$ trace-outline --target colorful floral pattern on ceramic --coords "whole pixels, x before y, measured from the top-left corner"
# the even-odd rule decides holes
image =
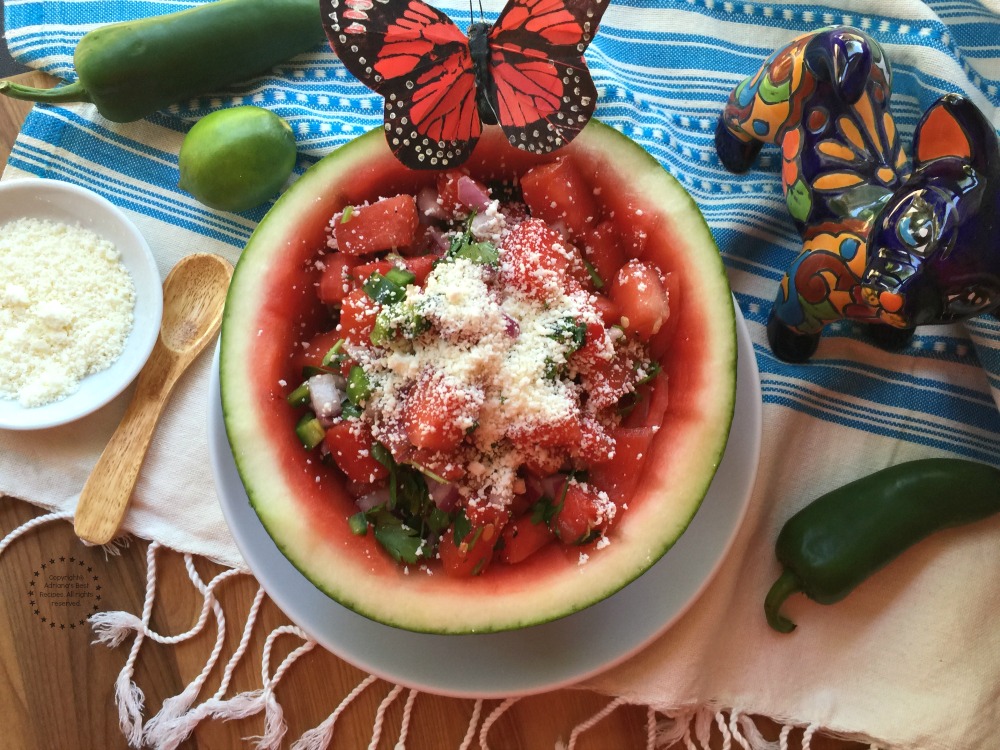
[[[813,355],[825,324],[841,319],[877,324],[869,330],[885,346],[906,343],[916,325],[958,321],[995,309],[1000,303],[1000,243],[993,230],[993,217],[1000,213],[1000,148],[994,128],[974,105],[960,95],[944,95],[924,114],[914,134],[912,168],[901,146],[889,105],[892,73],[883,50],[874,39],[851,27],[832,27],[801,36],[771,56],[756,75],[745,80],[732,92],[716,129],[716,145],[721,161],[730,171],[747,171],[765,142],[779,146],[782,157],[781,179],[788,208],[803,239],[803,249],[782,279],[767,328],[773,352],[786,361],[804,361]]]

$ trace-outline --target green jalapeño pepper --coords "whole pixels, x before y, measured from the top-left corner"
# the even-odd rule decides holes
[[[129,122],[141,119],[156,111],[203,94],[214,93],[231,84],[247,80],[300,53],[309,50],[325,39],[318,0],[218,0],[174,13],[100,27],[84,35],[75,49],[74,60],[78,81],[50,89],[28,87],[0,80],[0,93],[22,100],[53,103],[83,101],[92,102],[104,117],[114,122]]]
[[[765,597],[764,612],[771,627],[786,634],[795,628],[795,624],[779,612],[787,596],[801,592],[820,604],[831,604],[844,598],[861,582],[917,542],[938,530],[978,521],[1000,511],[1000,468],[961,459],[936,458],[904,462],[851,482],[816,499],[787,520],[777,538],[775,552],[784,570]]]

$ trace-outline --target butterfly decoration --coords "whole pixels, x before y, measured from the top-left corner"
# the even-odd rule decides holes
[[[467,36],[444,13],[419,0],[325,0],[329,6],[322,19],[331,45],[349,72],[385,99],[384,128],[389,148],[404,165],[413,169],[440,169],[458,166],[470,156],[485,126],[499,124],[509,142],[518,148],[541,155],[569,144],[588,122],[596,107],[597,91],[583,58],[610,0],[509,0],[495,24],[472,22]]]

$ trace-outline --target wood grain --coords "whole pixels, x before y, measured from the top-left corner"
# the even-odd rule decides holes
[[[79,626],[61,611],[38,604],[39,580],[56,572],[84,570],[88,592],[100,597],[99,610],[141,613],[145,597],[147,543],[138,539],[114,558],[80,542],[69,523],[58,521],[39,527],[12,544],[0,558],[0,709],[4,746],[22,750],[79,749],[128,750],[120,729],[114,698],[115,682],[129,654],[131,639],[114,649],[96,643],[89,625]],[[567,689],[522,699],[497,721],[489,735],[489,747],[504,750],[538,750],[568,739],[568,731],[606,706],[609,698],[580,690]],[[288,725],[285,745],[324,720],[366,675],[318,647],[292,666],[276,691]],[[146,641],[135,664],[134,680],[144,693],[146,718],[157,712],[165,699],[181,692],[202,670],[217,637],[213,617],[198,637],[173,647]],[[181,555],[162,549],[158,554],[157,595],[151,613],[151,628],[166,635],[184,632],[198,619],[203,599],[191,584]],[[461,746],[475,702],[422,694],[417,697],[405,745],[412,750],[434,750]],[[576,750],[646,747],[646,710],[637,707],[620,707],[580,738]],[[332,747],[342,750],[369,748],[376,711],[392,686],[379,681],[362,693],[337,721]],[[258,587],[250,576],[238,576],[225,582],[217,594],[225,612],[225,643],[219,663],[224,664],[237,646]],[[235,673],[227,695],[261,687],[260,660],[267,634],[290,621],[266,598],[247,651]],[[204,721],[181,747],[187,750],[253,747],[245,740],[264,731],[261,715],[241,721]],[[5,164],[10,147],[29,105],[0,97],[0,165]],[[4,496],[0,500],[0,536],[42,513],[37,507]],[[379,748],[394,748],[401,726],[405,694],[389,706]],[[819,736],[812,738],[811,750],[858,750],[861,745]],[[276,642],[271,665],[276,664],[301,642],[288,636]],[[209,698],[219,687],[222,670],[218,666],[210,675],[199,697]],[[195,560],[195,568],[205,582],[223,569],[209,561]],[[49,77],[34,73],[15,77],[29,85],[52,85]],[[779,728],[761,720],[764,735],[775,740]],[[792,732],[790,750],[801,747],[801,732]],[[712,739],[713,750],[724,746],[717,732]],[[499,702],[487,701],[485,711],[490,712]]]

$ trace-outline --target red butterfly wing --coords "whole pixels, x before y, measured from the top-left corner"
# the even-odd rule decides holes
[[[547,153],[572,141],[589,120],[596,106],[597,92],[582,55],[593,38],[609,0],[510,0],[490,33],[490,58],[493,89],[497,119],[511,143],[521,149],[537,153]]]
[[[464,161],[472,151],[481,133],[481,126],[476,107],[476,85],[467,38],[447,16],[419,0],[386,3],[379,0],[329,0],[330,11],[323,20],[330,43],[348,70],[369,87],[385,97],[385,133],[391,150],[402,163],[413,169],[431,169],[457,165]]]

